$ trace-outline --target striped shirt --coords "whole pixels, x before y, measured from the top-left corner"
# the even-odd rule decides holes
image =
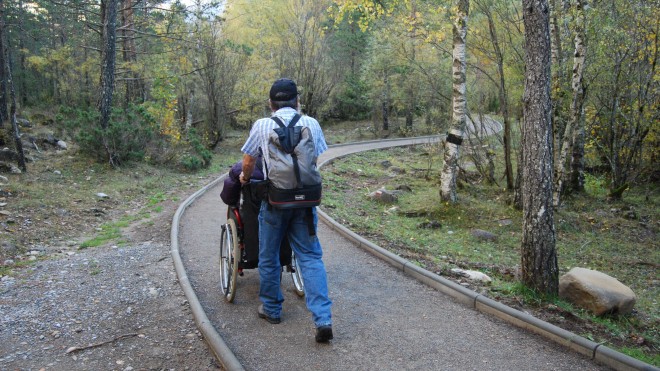
[[[248,138],[246,142],[241,149],[242,152],[253,157],[258,157],[260,147],[264,156],[264,163],[266,167],[270,166],[270,161],[268,153],[268,144],[269,136],[274,129],[279,127],[275,121],[269,118],[263,118],[256,121],[253,125]],[[303,115],[296,124],[295,126],[304,126],[309,128],[314,142],[317,156],[326,151],[328,148],[321,128],[317,120],[309,116]],[[286,126],[297,112],[295,109],[287,107],[277,110],[273,115],[279,117]]]

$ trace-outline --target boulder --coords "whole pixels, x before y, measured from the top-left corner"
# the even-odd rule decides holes
[[[438,229],[442,227],[441,223],[439,221],[433,220],[431,221],[429,221],[418,224],[417,228],[428,229]]]
[[[499,220],[498,221],[498,226],[502,227],[503,226],[508,226],[514,223],[513,222],[511,219],[501,219]]]
[[[23,118],[18,118],[16,121],[19,126],[27,128],[31,128],[32,127],[32,123],[28,120]]]
[[[490,283],[492,280],[489,276],[481,272],[477,271],[469,270],[465,270],[457,268],[453,268],[455,269],[451,269],[451,272],[458,275],[462,276],[468,279],[473,281],[477,281],[485,283]]]
[[[627,314],[631,312],[636,301],[636,295],[632,290],[613,277],[601,272],[584,268],[573,268],[566,274],[561,277],[559,281],[559,296],[577,306],[588,310],[599,316],[607,314]]]
[[[406,192],[412,192],[412,188],[408,185],[402,184],[403,185],[398,185],[395,189],[399,191]]]
[[[371,199],[384,203],[389,204],[396,203],[398,200],[398,196],[396,192],[386,190],[386,189],[382,188],[378,190],[369,194],[368,197]]]
[[[0,150],[0,161],[9,162],[15,162],[19,160],[19,154],[16,152],[7,148],[2,149],[4,150]]]
[[[58,139],[54,137],[55,136],[51,133],[48,133],[44,139],[42,140],[46,143],[48,143],[56,147]]]
[[[470,232],[474,237],[481,241],[487,241],[496,242],[498,238],[497,235],[487,231],[479,229],[474,229]]]

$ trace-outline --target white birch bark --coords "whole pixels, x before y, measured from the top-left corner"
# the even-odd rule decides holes
[[[188,133],[193,123],[193,111],[195,95],[193,90],[192,89],[189,93],[189,97],[187,105],[185,123],[185,132]]]
[[[469,9],[469,0],[457,0],[456,4],[457,8],[457,12],[453,26],[453,57],[452,76],[453,84],[452,107],[452,119],[450,128],[448,132],[448,137],[454,138],[453,142],[458,142],[462,141],[466,121],[467,111],[466,82],[466,45],[467,25]],[[444,164],[441,175],[441,186],[440,195],[442,200],[454,203],[457,201],[456,189],[456,181],[458,168],[459,144],[451,142],[453,140],[446,140],[443,142],[444,150]]]
[[[584,31],[585,23],[584,8],[586,0],[575,0],[576,11],[575,32],[575,47],[572,76],[572,92],[573,92],[569,118],[565,132],[563,136],[563,142],[558,160],[555,165],[556,183],[554,189],[553,203],[556,207],[560,205],[562,192],[566,178],[567,160],[568,156],[573,150],[573,141],[576,131],[579,131],[578,125],[582,122],[582,117],[584,97],[583,82],[583,73],[585,64],[586,50],[585,35]]]

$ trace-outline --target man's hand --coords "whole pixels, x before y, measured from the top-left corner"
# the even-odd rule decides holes
[[[250,179],[254,169],[256,162],[256,158],[244,153],[242,161],[242,171],[239,177],[240,182],[243,184],[248,183]]]

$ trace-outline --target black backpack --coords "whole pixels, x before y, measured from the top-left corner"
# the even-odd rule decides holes
[[[271,118],[280,126],[270,134],[268,148],[270,161],[267,169],[268,187],[268,201],[271,206],[279,209],[310,208],[321,204],[322,180],[316,164],[317,158],[315,145],[309,128],[295,125],[301,116],[297,113],[288,125],[284,125],[281,119],[275,116]]]

